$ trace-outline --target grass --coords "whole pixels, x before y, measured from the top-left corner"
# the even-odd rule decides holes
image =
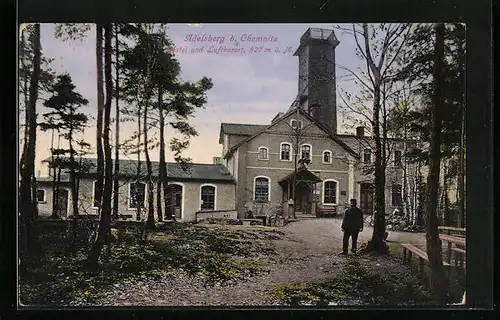
[[[21,275],[20,282],[20,302],[25,305],[63,305],[71,303],[90,303],[103,296],[115,284],[125,282],[134,282],[148,278],[156,278],[182,271],[191,276],[198,276],[204,279],[207,284],[214,283],[224,284],[232,281],[245,280],[257,273],[264,271],[267,263],[265,257],[272,257],[275,252],[266,239],[280,236],[279,232],[271,230],[257,230],[246,231],[242,229],[229,230],[210,228],[187,224],[176,224],[164,232],[155,231],[148,234],[148,240],[142,240],[133,235],[124,235],[112,245],[110,256],[104,247],[100,260],[100,267],[97,272],[91,273],[83,270],[83,266],[89,247],[87,241],[88,235],[84,232],[79,235],[77,243],[73,245],[70,238],[66,237],[61,229],[46,230],[41,233],[40,240],[44,249],[44,256],[37,267],[30,269],[28,273]]]
[[[378,268],[374,257],[367,256],[363,257],[359,256],[353,258],[347,257],[347,264],[339,275],[319,281],[295,282],[297,283],[275,285],[266,291],[271,299],[276,300],[295,306],[300,301],[306,301],[333,302],[339,304],[353,303],[358,304],[396,305],[407,304],[428,303],[432,300],[430,294],[417,278],[408,272],[388,272],[382,268]]]

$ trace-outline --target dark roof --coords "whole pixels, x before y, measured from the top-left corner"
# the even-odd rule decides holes
[[[343,134],[339,134],[335,136],[337,136],[339,140],[343,141],[346,145],[348,145],[351,149],[356,150],[360,149],[360,146],[363,150],[368,145],[373,148],[374,146],[374,139],[370,136],[364,136],[362,137],[354,135]],[[394,142],[402,142],[406,141],[404,139],[394,138],[387,138],[387,141]],[[407,142],[409,143],[413,142],[407,138]]]
[[[302,167],[298,169],[296,173],[294,172],[291,173],[282,178],[278,183],[283,186],[291,179],[292,179],[294,175],[296,175],[296,179],[299,180],[309,181],[315,183],[323,181],[313,173],[310,171],[305,167]]]
[[[223,134],[237,135],[250,136],[254,134],[263,128],[267,126],[267,125],[246,124],[230,123],[221,123],[220,135],[219,140],[219,144],[223,143]]]
[[[203,180],[214,180],[219,181],[234,182],[234,179],[227,168],[221,164],[201,164],[193,163],[187,165],[187,171],[183,170],[183,167],[178,163],[167,162],[167,175],[169,179]],[[135,176],[137,172],[137,160],[124,160],[120,159],[119,163],[120,167],[120,175],[127,176]],[[96,158],[83,158],[81,161],[91,169],[87,172],[90,174],[96,174],[97,160]],[[152,171],[154,177],[158,176],[159,161],[152,161]],[[146,162],[141,160],[141,169],[143,176],[146,172]],[[51,157],[42,160],[50,163]],[[69,157],[64,158],[69,162]]]
[[[52,183],[53,181],[53,177],[51,176],[47,176],[49,177],[37,177],[36,180],[38,182],[48,182]],[[70,182],[70,178],[69,175],[65,174],[61,174],[61,179],[59,180],[63,183],[68,182]]]
[[[339,138],[335,135],[331,134],[330,131],[317,121],[310,115],[301,108],[296,107],[290,110],[280,117],[283,118],[294,112],[298,109],[300,113],[308,119],[313,123],[319,128],[329,135],[330,138],[337,143],[353,156],[357,158],[361,157],[352,148]],[[243,144],[251,140],[258,135],[264,132],[268,129],[275,125],[278,122],[276,121],[268,125],[261,126],[261,129],[257,131],[252,135],[230,148],[224,156],[226,158],[234,152],[239,147]]]
[[[282,112],[279,112],[272,120],[271,122],[273,123],[278,120],[284,115],[286,114]]]

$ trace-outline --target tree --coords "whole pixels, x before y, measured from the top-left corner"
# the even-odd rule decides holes
[[[57,77],[57,80],[51,89],[53,95],[44,102],[44,106],[50,111],[43,115],[46,122],[39,124],[43,130],[57,129],[59,134],[63,136],[68,142],[69,150],[60,150],[57,152],[68,152],[70,157],[69,170],[70,168],[70,180],[72,200],[73,215],[78,215],[78,204],[77,183],[76,174],[77,164],[75,160],[75,156],[77,152],[74,146],[75,136],[78,132],[82,132],[85,126],[88,121],[88,117],[83,113],[79,113],[78,110],[80,107],[88,104],[88,100],[84,99],[80,94],[74,91],[75,87],[70,76],[66,73]]]
[[[104,107],[102,135],[102,140],[104,147],[105,162],[104,171],[104,181],[102,197],[101,214],[97,236],[91,247],[87,260],[88,267],[93,270],[97,269],[99,255],[105,242],[109,248],[111,208],[113,185],[113,166],[111,153],[110,136],[110,116],[113,90],[111,58],[112,54],[112,47],[111,45],[113,30],[112,24],[106,24],[104,27],[104,61],[106,88],[106,99]]]
[[[103,123],[104,101],[103,76],[103,26],[99,24],[96,24],[96,58],[97,80],[97,130],[96,134],[97,162],[97,172],[95,196],[94,203],[98,208],[100,216],[102,209],[102,196],[104,181],[104,162],[103,139]]]
[[[119,25],[114,23],[115,31],[115,96],[115,151],[114,174],[113,197],[113,218],[116,220],[119,216],[119,209],[118,205],[119,195],[119,172],[120,168],[119,161],[119,157],[120,141],[119,137],[120,125],[120,111],[119,102],[120,98],[119,93],[119,78],[119,59],[120,55],[119,36]]]
[[[436,298],[440,299],[444,299],[446,295],[447,283],[447,279],[443,268],[441,250],[442,246],[439,237],[437,213],[440,164],[441,151],[440,153],[442,123],[441,116],[443,111],[445,82],[444,84],[444,31],[445,27],[443,23],[437,23],[434,27],[436,36],[434,48],[433,97],[431,112],[431,137],[429,149],[429,174],[427,179],[428,191],[426,226],[426,235],[427,253],[429,258],[430,274],[430,282],[431,288]]]
[[[372,239],[368,242],[367,251],[374,251],[382,253],[388,252],[388,247],[384,241],[385,231],[385,192],[387,159],[385,150],[387,141],[386,121],[383,121],[387,114],[384,101],[393,85],[393,80],[398,73],[393,67],[406,43],[407,36],[410,30],[409,24],[381,24],[377,26],[364,24],[352,24],[352,30],[341,28],[340,29],[350,33],[354,38],[357,48],[357,55],[363,59],[366,64],[366,69],[361,76],[351,70],[344,68],[356,78],[356,83],[360,85],[361,91],[372,104],[371,115],[368,119],[371,124],[375,155],[374,163],[375,205],[374,225]]]
[[[123,62],[124,86],[121,91],[127,100],[135,105],[135,109],[125,111],[126,114],[138,115],[138,130],[133,136],[139,138],[142,134],[142,143],[138,142],[134,149],[140,157],[141,148],[145,153],[147,171],[145,176],[148,186],[148,190],[153,190],[153,174],[151,161],[149,155],[149,150],[160,146],[160,153],[159,178],[157,182],[157,213],[160,221],[163,215],[161,208],[161,190],[163,186],[164,200],[167,201],[167,176],[165,160],[165,139],[164,128],[169,125],[186,138],[197,134],[196,130],[188,124],[188,118],[193,115],[196,108],[201,107],[207,102],[205,92],[212,87],[211,81],[205,77],[195,84],[188,82],[184,83],[179,80],[180,68],[178,63],[168,49],[172,44],[168,39],[163,25],[146,25],[138,24],[135,28],[136,45],[125,51]],[[190,159],[182,158],[181,153],[189,144],[188,140],[178,140],[172,140],[170,147],[172,151],[176,152],[175,158],[176,162],[187,163]],[[147,220],[150,225],[154,222],[154,193],[149,191]],[[155,127],[159,127],[160,135],[160,140],[158,144],[154,138],[149,136],[149,130]],[[136,179],[139,180],[140,174],[140,162]],[[173,117],[172,121],[167,121],[167,117]],[[155,90],[158,95],[156,100],[154,96]],[[170,214],[167,210],[167,218],[171,218]]]
[[[28,102],[25,109],[25,122],[28,129],[26,142],[24,145],[20,165],[20,172],[21,176],[19,202],[20,214],[20,246],[21,270],[25,270],[30,264],[30,259],[39,257],[41,252],[39,247],[37,230],[34,223],[36,208],[36,194],[32,194],[33,191],[36,143],[37,116],[36,111],[36,105],[38,98],[41,64],[41,53],[40,24],[35,24],[33,28],[32,47],[33,45],[33,71],[30,77],[30,82]]]
[[[464,174],[465,150],[464,146],[465,108],[465,25],[458,23],[446,23],[444,33],[444,84],[445,88],[443,92],[442,131],[441,160],[443,166],[451,165],[447,182],[450,183],[456,175],[458,188],[459,220],[463,221],[464,213]],[[418,24],[412,29],[408,44],[412,49],[408,51],[408,59],[405,61],[403,71],[398,78],[408,81],[413,81],[418,85],[412,91],[420,100],[421,107],[409,114],[412,130],[419,135],[423,143],[411,152],[412,160],[428,164],[428,146],[431,140],[430,131],[430,119],[433,90],[433,62],[434,50],[431,39],[435,39],[435,31],[431,24]],[[444,208],[446,212],[449,208]]]

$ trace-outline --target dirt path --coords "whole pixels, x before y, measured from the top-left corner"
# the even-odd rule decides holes
[[[282,240],[271,240],[279,253],[277,260],[268,266],[268,272],[254,276],[246,282],[240,282],[230,286],[204,286],[202,279],[192,278],[181,274],[174,277],[165,277],[154,280],[148,280],[132,284],[117,284],[98,305],[105,306],[178,306],[209,305],[277,305],[267,297],[266,289],[274,285],[313,280],[320,280],[324,278],[331,277],[341,272],[347,263],[345,258],[337,255],[341,249],[342,235],[340,228],[341,221],[336,219],[316,219],[297,221],[278,229],[286,234]],[[395,232],[391,232],[388,240],[398,242],[408,242],[418,245],[425,244],[425,237],[420,234],[414,234]],[[371,236],[372,231],[370,227],[366,227],[360,235],[360,242],[367,241]]]

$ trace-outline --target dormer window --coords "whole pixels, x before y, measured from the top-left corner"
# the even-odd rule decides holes
[[[331,151],[327,150],[326,150],[324,151],[323,152],[323,163],[332,163],[332,156]]]
[[[266,160],[270,159],[268,157],[268,148],[266,147],[260,147],[259,150],[259,154],[258,159],[261,160]]]

